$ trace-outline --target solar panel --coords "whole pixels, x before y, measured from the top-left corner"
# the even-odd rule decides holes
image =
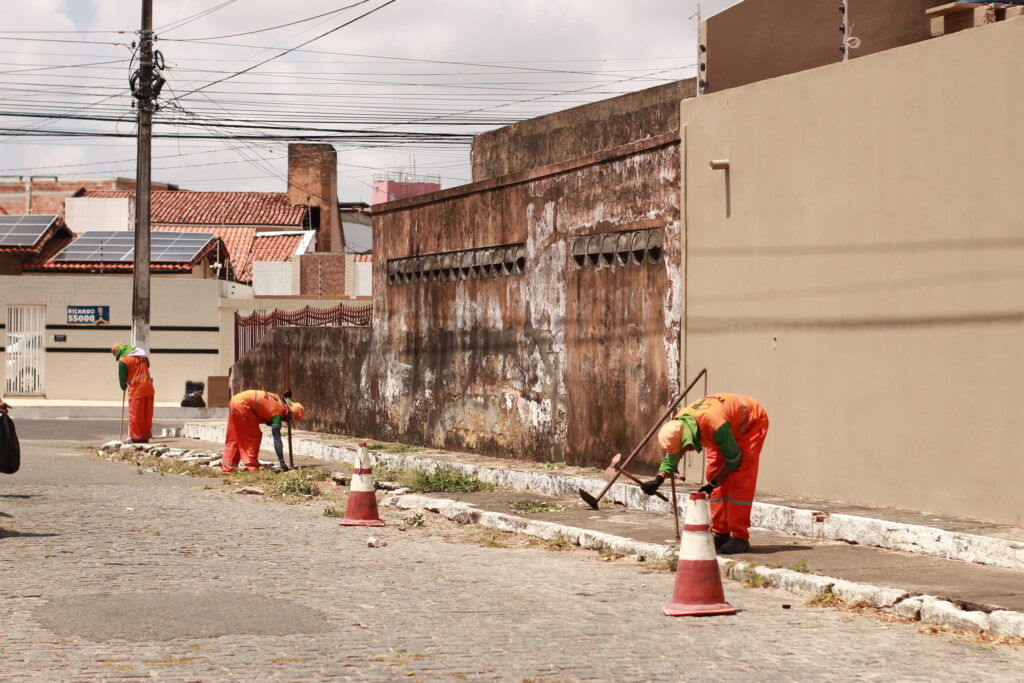
[[[89,231],[82,234],[52,259],[58,262],[86,262],[121,263],[134,261],[134,231]],[[169,232],[160,231],[150,233],[150,262],[188,263],[195,259],[210,242],[217,238],[213,233]]]
[[[0,248],[35,247],[46,233],[59,218],[55,215],[0,215]]]

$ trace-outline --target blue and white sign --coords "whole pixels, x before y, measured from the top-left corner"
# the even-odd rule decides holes
[[[109,306],[67,306],[67,324],[72,325],[94,326],[109,325],[110,319]]]

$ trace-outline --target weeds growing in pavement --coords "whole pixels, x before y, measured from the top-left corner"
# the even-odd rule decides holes
[[[330,475],[326,470],[318,467],[314,467],[310,468],[304,468],[302,471],[308,480],[313,481],[325,481],[329,479]]]
[[[793,571],[800,573],[808,573],[809,569],[807,564],[805,560],[801,559],[793,564],[790,568]]]
[[[426,521],[422,513],[417,513],[404,520],[397,526],[401,530],[406,530],[412,528],[421,528],[426,526]]]
[[[566,508],[562,505],[553,501],[548,501],[533,499],[527,499],[523,500],[512,501],[508,503],[509,509],[516,513],[527,514],[562,511]]]
[[[415,446],[398,443],[393,444],[377,443],[370,443],[366,445],[369,450],[373,450],[394,453],[403,453],[419,451],[421,449]]]
[[[332,517],[344,517],[345,511],[333,506],[328,506],[323,509],[323,516]]]
[[[560,533],[545,541],[545,546],[548,550],[559,551],[569,550],[578,547],[577,543]]]
[[[382,467],[375,467],[373,472],[375,481],[388,481],[398,483],[403,483],[410,480],[408,471],[383,465]]]
[[[743,582],[747,587],[756,588],[761,588],[768,587],[770,584],[769,579],[765,576],[761,574],[754,569],[749,569]]]
[[[641,566],[647,569],[655,571],[660,571],[675,572],[679,562],[673,558],[661,558],[651,561],[641,562]]]
[[[625,558],[625,555],[604,546],[597,551],[597,556],[600,561],[610,562],[619,560]]]
[[[565,467],[566,463],[563,461],[557,462],[549,462],[541,463],[537,466],[542,469],[559,469]]]
[[[280,495],[315,496],[319,495],[319,490],[314,482],[304,478],[295,477],[286,479],[280,489]]]
[[[466,492],[489,491],[494,490],[494,485],[482,481],[476,477],[462,474],[453,470],[439,468],[432,471],[418,471],[413,474],[411,485],[415,490],[423,492]]]
[[[806,602],[805,605],[811,607],[834,608],[843,606],[847,603],[842,597],[833,592],[831,586],[826,586],[818,591],[815,595]]]

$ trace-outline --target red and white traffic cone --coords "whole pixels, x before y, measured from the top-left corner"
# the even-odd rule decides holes
[[[710,615],[735,613],[736,609],[725,600],[714,543],[710,530],[710,508],[705,493],[692,493],[689,498],[681,540],[674,592],[672,602],[664,606],[664,615],[672,616]]]
[[[339,524],[343,526],[385,526],[384,522],[380,519],[378,511],[369,453],[365,443],[359,443],[348,496],[345,516]]]

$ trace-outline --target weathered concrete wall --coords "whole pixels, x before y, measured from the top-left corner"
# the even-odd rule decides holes
[[[250,388],[282,393],[286,390],[285,379],[284,352],[287,342],[291,344],[291,382],[294,399],[302,403],[308,412],[301,428],[330,433],[368,435],[376,433],[376,399],[372,380],[371,330],[364,327],[309,327],[305,328],[279,328],[272,330],[262,342],[233,366],[230,375],[231,395]]]
[[[374,350],[379,374],[379,438],[501,455],[603,465],[616,450],[630,451],[675,388],[679,353],[678,240],[678,147],[673,134],[562,165],[384,205],[375,212]],[[633,263],[627,246],[621,266],[615,253],[598,253],[605,240],[631,239],[637,230],[642,240],[662,240],[653,262]],[[505,259],[499,273],[471,264],[497,246]],[[598,251],[577,261],[590,236]],[[467,268],[444,268],[454,257]]]
[[[860,40],[859,46],[850,50],[850,58],[856,58],[930,38],[929,20],[924,10],[942,3],[937,0],[855,0],[845,4],[838,0],[744,0],[701,22],[701,40],[708,50],[700,56],[704,67],[702,77],[707,83],[704,92],[714,92],[842,61],[840,25],[849,19],[853,36]],[[838,8],[842,4],[849,5],[849,15],[845,14]]]
[[[695,79],[687,79],[524,121],[475,136],[472,148],[473,181],[479,181],[522,172],[547,165],[568,161],[633,142],[678,131],[678,107],[681,100],[695,95]]]
[[[1024,522],[1020,493],[1024,472],[1017,433],[1019,397],[1024,393],[1021,351],[1024,346],[1024,232],[1018,200],[1024,162],[1024,91],[1006,79],[1024,64],[1024,19],[1018,18],[854,60],[690,100],[681,105],[685,141],[687,362],[691,370],[708,365],[712,390],[748,392],[764,401],[773,422],[761,461],[761,485],[768,490],[924,510],[1017,524]],[[708,170],[711,159],[730,159],[730,172]]]

